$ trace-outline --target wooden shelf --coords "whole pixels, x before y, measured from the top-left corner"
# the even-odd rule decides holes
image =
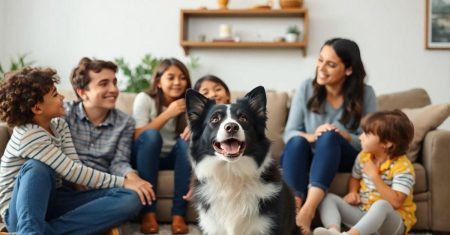
[[[295,48],[303,50],[303,55],[306,56],[306,50],[307,44],[309,19],[307,9],[303,8],[299,8],[297,9],[269,10],[263,9],[228,9],[222,10],[186,9],[181,10],[180,17],[180,44],[183,48],[186,55],[188,55],[190,49],[195,48]],[[303,19],[303,40],[296,42],[265,42],[251,41],[229,42],[220,42],[208,41],[204,42],[198,41],[188,41],[188,24],[189,18],[212,18],[214,17],[230,17],[235,18],[258,17],[270,18],[271,17],[281,18],[286,17],[297,17]]]

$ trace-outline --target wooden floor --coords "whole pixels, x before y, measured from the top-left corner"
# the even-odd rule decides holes
[[[126,224],[121,227],[122,231],[122,235],[142,235],[139,230],[140,230],[140,225],[137,223],[131,223],[131,222]],[[170,224],[163,224],[165,225],[160,225],[160,230],[159,235],[172,235],[171,231]],[[189,225],[190,231],[189,235],[201,235],[200,231],[196,225],[191,224]],[[434,235],[431,233],[416,233],[412,232],[414,233],[408,233],[411,235]]]

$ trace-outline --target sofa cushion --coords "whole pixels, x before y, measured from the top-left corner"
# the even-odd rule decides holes
[[[421,108],[411,109],[405,109],[401,110],[409,117],[414,126],[414,137],[407,155],[413,163],[418,158],[418,154],[421,148],[423,140],[425,136],[429,131],[434,129],[438,127],[443,121],[445,121],[450,114],[450,104],[438,104],[434,105],[429,105]]]
[[[378,110],[388,110],[408,108],[419,108],[431,104],[430,98],[425,90],[421,88],[416,88],[409,90],[379,95],[377,98]]]

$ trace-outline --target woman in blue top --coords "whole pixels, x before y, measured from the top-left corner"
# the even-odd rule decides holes
[[[284,135],[285,147],[281,160],[284,180],[294,190],[297,209],[296,224],[300,226],[302,234],[308,234],[310,230],[310,225],[319,204],[323,198],[337,172],[350,172],[357,155],[361,149],[358,136],[361,132],[359,125],[363,116],[370,112],[376,111],[376,98],[372,87],[364,83],[366,73],[361,59],[358,45],[351,40],[339,38],[327,40],[321,50],[316,66],[316,75],[314,79],[308,79],[301,84],[293,99]]]

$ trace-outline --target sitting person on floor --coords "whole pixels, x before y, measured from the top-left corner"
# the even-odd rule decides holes
[[[73,144],[69,128],[63,117],[65,113],[63,102],[64,97],[58,93],[55,85],[59,80],[54,70],[27,67],[13,74],[0,85],[0,120],[14,127],[12,134],[0,163],[0,213],[8,231],[20,234],[90,234],[104,231],[125,221],[135,216],[142,206],[137,193],[142,186],[150,189],[150,184],[142,185],[140,181],[113,175],[99,171],[84,165],[80,162]],[[95,189],[81,192],[62,186],[62,180],[90,187]],[[151,198],[147,192],[143,202],[149,203]]]
[[[413,200],[413,187],[415,180],[415,174],[413,165],[405,154],[413,138],[414,132],[413,125],[405,114],[398,110],[372,113],[363,120],[361,125],[363,132],[360,137],[363,151],[357,157],[348,185],[349,190],[347,195],[343,198],[330,193],[326,195],[319,208],[321,219],[325,227],[314,229],[314,235],[331,235],[336,234],[365,235],[373,234],[394,235],[407,234],[416,221],[415,214],[416,206]],[[341,223],[349,227],[349,231],[341,233]]]

